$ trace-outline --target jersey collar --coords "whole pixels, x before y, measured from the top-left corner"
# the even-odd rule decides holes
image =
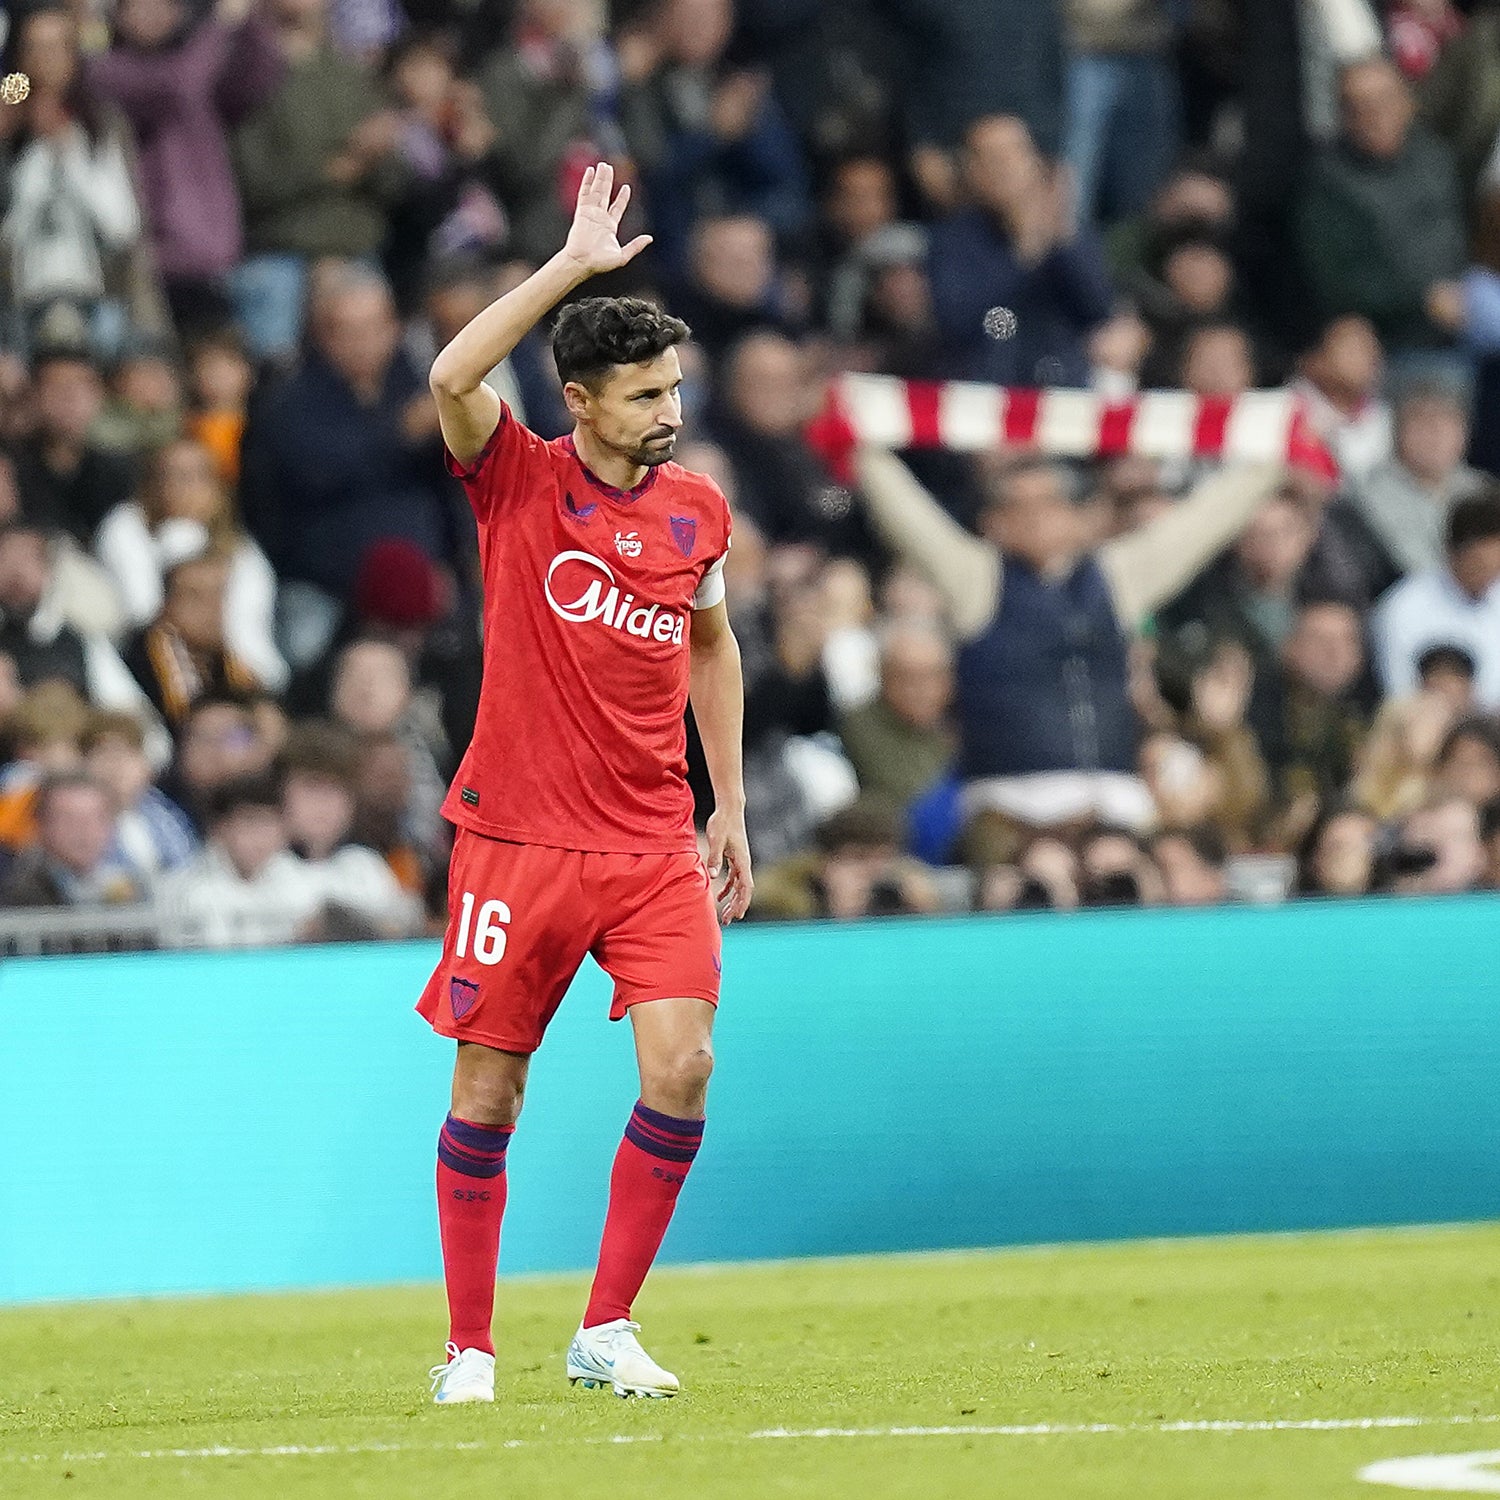
[[[589,484],[616,503],[625,504],[633,503],[648,491],[656,481],[659,466],[650,467],[644,479],[635,488],[623,489],[607,484],[591,471],[578,453],[573,437],[570,433],[562,438],[561,446],[575,461]]]

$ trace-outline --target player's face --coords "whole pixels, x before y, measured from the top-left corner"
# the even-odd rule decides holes
[[[651,361],[613,369],[596,392],[586,392],[579,418],[590,426],[598,442],[636,463],[650,467],[669,461],[674,455],[677,436],[682,424],[680,389],[683,377],[677,350],[673,347]]]

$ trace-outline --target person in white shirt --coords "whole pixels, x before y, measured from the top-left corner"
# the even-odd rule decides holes
[[[1500,487],[1491,486],[1478,494],[1460,500],[1450,509],[1447,531],[1447,563],[1443,567],[1412,575],[1388,590],[1378,603],[1372,622],[1376,661],[1383,689],[1388,696],[1410,694],[1417,685],[1419,659],[1431,646],[1449,644],[1461,647],[1473,658],[1476,667],[1475,700],[1484,709],[1500,708]]]
[[[225,948],[285,944],[318,936],[326,891],[326,880],[288,847],[278,785],[269,777],[249,777],[221,787],[210,800],[209,843],[197,857],[162,880],[158,889],[164,939],[168,946]]]
[[[229,564],[224,606],[224,635],[227,646],[273,693],[285,690],[290,670],[275,643],[273,628],[277,580],[261,548],[236,524],[212,454],[197,441],[181,437],[153,453],[139,497],[116,506],[102,518],[94,539],[94,551],[119,590],[129,626],[136,629],[155,620],[163,604],[165,575],[174,564],[212,549],[226,554]]]
[[[331,920],[348,936],[397,938],[414,935],[421,920],[420,902],[400,885],[390,865],[377,852],[353,840],[359,748],[353,737],[333,725],[313,721],[294,727],[283,755],[282,810],[291,846],[323,880]]]

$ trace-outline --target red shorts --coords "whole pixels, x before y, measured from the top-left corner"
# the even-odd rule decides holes
[[[496,840],[460,827],[449,868],[449,919],[440,962],[416,1007],[439,1034],[518,1053],[534,1053],[585,956],[590,953],[615,982],[610,1018],[618,1021],[634,1003],[669,997],[698,998],[718,1004],[722,938],[707,870],[697,852],[641,855],[576,851]]]

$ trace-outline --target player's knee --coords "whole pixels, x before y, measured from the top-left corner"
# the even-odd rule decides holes
[[[692,1048],[663,1058],[651,1071],[649,1081],[656,1093],[675,1102],[680,1109],[698,1103],[705,1092],[712,1072],[714,1059],[711,1051],[707,1046]]]
[[[488,1059],[464,1057],[455,1073],[453,1092],[453,1111],[458,1117],[486,1125],[514,1124],[518,1119],[524,1099],[525,1079],[517,1077],[512,1069],[502,1066],[484,1066]]]

